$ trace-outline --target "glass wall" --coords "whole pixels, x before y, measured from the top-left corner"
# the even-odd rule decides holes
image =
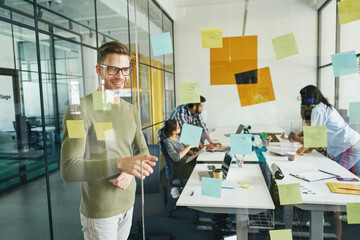
[[[0,2],[0,66],[1,96],[0,101],[2,112],[0,119],[0,213],[1,239],[82,239],[82,234],[78,209],[81,195],[79,182],[64,183],[59,172],[61,142],[63,137],[63,118],[67,107],[75,115],[80,113],[79,99],[97,90],[99,82],[95,69],[97,62],[97,47],[106,42],[117,40],[126,45],[130,50],[132,58],[131,65],[134,69],[130,81],[125,85],[126,93],[121,96],[126,101],[136,105],[139,97],[142,126],[149,144],[157,142],[157,137],[154,133],[158,125],[151,126],[167,117],[161,111],[165,105],[165,94],[170,102],[166,102],[167,108],[174,108],[175,102],[174,87],[165,89],[164,72],[169,75],[167,82],[168,86],[174,86],[173,58],[168,60],[170,65],[165,68],[163,59],[152,59],[150,52],[150,36],[152,19],[156,19],[156,33],[162,33],[164,12],[150,0],[123,0],[114,2],[102,0],[70,1],[58,1],[6,0]],[[139,60],[139,84],[136,83],[137,77],[136,60]],[[167,17],[167,28],[172,29],[173,21]],[[138,56],[135,48],[136,34],[138,43]],[[152,70],[157,71],[156,80],[153,79]],[[154,80],[158,85],[153,87]],[[153,69],[151,65],[158,67]]]

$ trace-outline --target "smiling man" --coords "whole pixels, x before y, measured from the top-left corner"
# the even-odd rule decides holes
[[[111,109],[99,110],[93,102],[104,100],[93,97],[100,91],[122,89],[129,79],[131,72],[129,51],[124,45],[117,41],[113,41],[102,45],[98,50],[98,63],[95,69],[100,79],[100,85],[97,91],[84,97],[80,101],[80,114],[72,114],[69,107],[64,115],[63,126],[63,136],[61,152],[61,163],[60,167],[62,178],[67,182],[81,182],[81,193],[80,214],[85,240],[98,239],[127,239],[131,228],[133,206],[135,197],[136,183],[134,177],[144,178],[153,172],[152,168],[155,164],[156,157],[148,155],[148,149],[142,132],[139,126],[139,114],[135,106],[121,99],[115,104],[111,103]],[[81,124],[76,127],[85,129],[75,130],[68,126],[77,122]],[[141,177],[141,162],[143,162],[143,174]],[[134,157],[132,147],[134,148],[135,155]],[[77,134],[70,132],[74,130]]]

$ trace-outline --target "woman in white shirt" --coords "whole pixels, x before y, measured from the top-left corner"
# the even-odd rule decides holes
[[[356,175],[360,176],[360,134],[351,128],[344,120],[336,110],[322,94],[318,88],[312,85],[309,85],[300,90],[302,103],[301,104],[301,115],[304,121],[313,126],[320,126],[327,125],[327,152],[332,159],[347,169],[354,167],[354,171]],[[301,155],[306,149],[304,146],[297,151],[297,155]]]

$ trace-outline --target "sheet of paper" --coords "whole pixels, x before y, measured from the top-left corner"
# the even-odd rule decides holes
[[[203,28],[201,29],[202,43],[202,47],[205,48],[221,48],[223,47],[222,32],[222,28]]]
[[[337,3],[338,5],[338,9],[339,21],[340,25],[358,20],[360,19],[360,1],[356,0],[344,0],[346,1],[341,1]]]
[[[357,73],[359,72],[358,68],[356,54],[355,49],[354,51],[350,51],[337,54],[331,55],[333,67],[334,76],[337,77],[350,74]]]
[[[353,103],[349,103],[349,124],[360,124],[360,102],[351,102]]]
[[[300,189],[300,185],[299,183],[296,183],[292,184],[284,184],[278,185],[279,196],[280,200],[280,205],[288,205],[301,204],[302,202]]]
[[[96,136],[98,141],[113,141],[115,140],[115,136],[112,124],[112,122],[96,122],[95,124],[95,128]]]
[[[236,154],[251,154],[252,152],[251,134],[232,134],[230,135],[231,147],[231,153]]]
[[[112,108],[111,103],[109,102],[107,102],[106,91],[95,91],[97,92],[93,92],[92,97],[93,95],[93,106],[94,110],[102,110],[106,111],[107,110],[111,110]]]
[[[281,59],[294,55],[298,54],[299,53],[297,45],[295,38],[294,33],[288,33],[290,34],[283,35],[272,39],[272,42],[276,57],[278,60]]]
[[[85,136],[84,124],[83,120],[66,120],[67,129],[69,137],[70,138],[77,138],[81,139],[86,137]]]
[[[250,71],[258,68],[258,57],[257,40],[257,36],[247,36],[243,37],[223,37],[223,48],[210,48],[210,85],[236,84],[235,74]]]
[[[185,123],[182,128],[181,133],[181,135],[179,141],[183,143],[194,147],[198,147],[200,142],[201,137],[203,130],[203,128],[192,125]]]
[[[325,126],[304,126],[303,128],[304,142],[304,147],[308,148],[312,148],[327,147],[327,127]]]
[[[238,93],[240,98],[241,106],[242,107],[263,103],[275,100],[275,96],[269,67],[264,67],[266,68],[261,68],[257,70],[258,74],[258,84],[237,84]]]
[[[221,198],[221,179],[214,178],[202,177],[201,194],[205,196],[212,197]]]
[[[170,32],[159,34],[150,36],[151,40],[151,47],[152,45],[153,56],[157,56],[169,54],[173,53],[173,50],[171,37]]]
[[[181,83],[180,86],[180,102],[181,104],[192,103],[200,103],[200,93],[199,82],[194,82],[192,83]]]
[[[360,203],[347,203],[346,205],[346,209],[348,221],[348,224],[360,224]]]
[[[269,231],[270,237],[271,240],[292,240],[292,230],[290,229],[284,229],[280,230],[271,230]]]

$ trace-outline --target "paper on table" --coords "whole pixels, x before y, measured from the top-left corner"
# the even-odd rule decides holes
[[[337,54],[331,55],[333,66],[333,68],[334,76],[337,77],[350,74],[357,73],[359,72],[358,68],[356,54],[355,50],[351,51],[350,51]]]
[[[173,50],[171,37],[170,32],[159,34],[150,36],[151,40],[151,44],[153,53],[153,56],[158,56],[162,55],[169,54],[173,53]]]
[[[358,20],[360,19],[360,1],[356,0],[345,0],[347,1],[343,1],[336,3],[338,4],[338,8],[339,22],[341,25],[347,23]]]
[[[280,200],[280,205],[288,205],[301,204],[302,202],[300,189],[300,185],[299,183],[296,183],[292,184],[284,184],[278,185],[279,196]]]
[[[251,134],[232,134],[230,135],[231,143],[231,153],[234,154],[250,154],[252,153]]]
[[[327,128],[324,124],[324,126],[304,126],[303,128],[304,142],[304,147],[306,148],[310,148],[327,147]]]
[[[202,179],[201,194],[207,196],[212,197],[221,198],[221,179],[214,178],[202,177]]]
[[[180,86],[180,103],[184,104],[187,103],[200,103],[200,95],[199,82],[194,82],[192,83],[181,83]]]
[[[284,58],[294,55],[299,54],[298,49],[295,38],[294,33],[288,33],[290,34],[283,35],[272,39],[272,42],[276,57],[278,60]]]
[[[270,237],[271,240],[292,240],[292,230],[290,229],[285,229],[281,230],[271,230],[269,231]]]
[[[347,216],[348,220],[348,224],[360,224],[360,203],[347,203],[346,206]]]
[[[83,120],[66,120],[67,129],[69,137],[70,138],[77,138],[82,139],[80,138],[85,138],[85,135],[84,124]]]
[[[96,136],[98,141],[113,141],[115,140],[115,136],[114,131],[112,126],[112,122],[96,122],[95,124],[95,128]]]
[[[97,92],[93,92],[92,97],[93,95],[93,106],[94,110],[111,110],[112,108],[112,106],[110,102],[107,102],[106,91],[95,91]]]
[[[205,48],[222,48],[223,46],[222,32],[222,28],[203,28],[201,29],[202,41],[202,47]]]
[[[198,147],[201,137],[203,129],[203,128],[192,125],[185,123],[182,128],[181,133],[181,135],[179,141],[183,143],[194,147]]]

